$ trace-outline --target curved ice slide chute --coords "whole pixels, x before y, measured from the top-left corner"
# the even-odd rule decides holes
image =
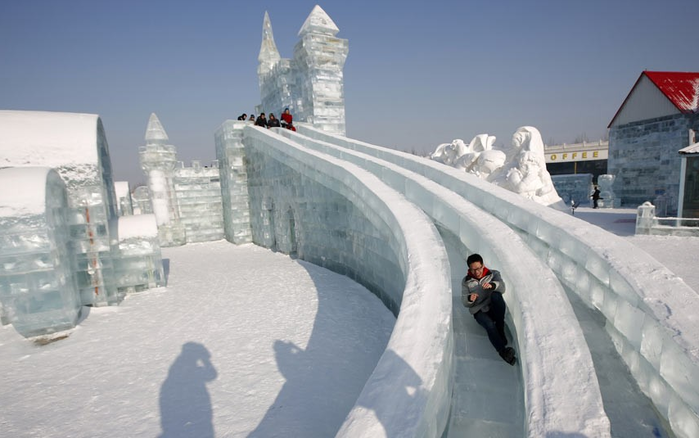
[[[657,412],[668,422],[674,434],[680,437],[693,438],[699,436],[699,320],[695,314],[699,304],[699,296],[679,278],[651,256],[621,238],[571,216],[531,202],[515,194],[452,168],[408,154],[325,133],[301,124],[297,128],[299,133],[388,161],[420,174],[457,193],[513,228],[554,272],[566,289],[574,293],[588,306],[599,311],[604,320],[604,327],[641,391],[651,399]]]
[[[366,170],[354,165],[303,147],[269,131],[249,126],[243,129],[246,155],[282,163],[307,178],[342,195],[360,209],[375,226],[388,229],[391,234],[388,244],[400,263],[403,276],[400,280],[404,286],[402,296],[394,298],[400,305],[395,326],[386,349],[342,427],[339,436],[439,436],[446,426],[449,412],[453,371],[453,351],[451,297],[447,292],[450,288],[450,269],[446,251],[438,232],[429,218],[418,208]],[[264,202],[252,195],[250,203]],[[303,251],[301,241],[298,250]]]
[[[487,360],[478,356],[479,351],[469,351],[469,340],[460,338],[474,334],[459,332],[459,327],[470,324],[479,335],[482,331],[456,298],[454,316],[457,371],[449,434],[455,436],[486,436],[507,431],[505,435],[538,437],[557,432],[576,432],[599,437],[610,436],[610,425],[605,413],[592,360],[581,329],[563,288],[553,272],[537,257],[515,231],[499,220],[452,191],[416,173],[372,156],[282,130],[280,134],[317,151],[335,156],[372,172],[428,214],[442,232],[442,237],[465,254],[477,252],[483,255],[487,265],[501,270],[508,287],[505,297],[515,330],[522,375],[523,404],[517,396],[519,382],[501,371],[500,367],[513,370],[498,357],[487,341],[485,347]],[[488,412],[482,412],[483,418],[474,417],[474,411],[482,404],[483,396],[489,400]],[[492,417],[497,409],[516,414]],[[565,329],[561,329],[561,320],[573,322]],[[507,424],[502,418],[508,416],[513,423]],[[464,273],[465,264],[462,259],[461,277]],[[507,407],[515,402],[521,405]]]

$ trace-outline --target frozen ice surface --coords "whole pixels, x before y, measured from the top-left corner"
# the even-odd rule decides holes
[[[0,187],[12,187],[12,190],[0,190],[0,299],[4,321],[11,323],[18,332],[26,337],[72,328],[79,317],[81,303],[74,271],[75,265],[71,248],[68,218],[68,198],[65,185],[59,175],[53,169],[38,167],[0,168]]]

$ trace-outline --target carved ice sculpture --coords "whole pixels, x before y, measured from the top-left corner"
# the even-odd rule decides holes
[[[431,159],[465,171],[544,205],[550,206],[563,211],[567,211],[565,204],[556,191],[546,167],[544,152],[544,145],[538,130],[533,127],[525,126],[519,128],[513,136],[512,147],[505,151],[492,149],[496,137],[485,134],[478,135],[466,146],[462,140],[458,139],[451,142],[439,145],[430,157]]]
[[[516,193],[520,194],[541,204],[565,211],[567,207],[556,191],[546,167],[543,141],[539,132],[535,127],[525,126],[517,129],[512,139],[512,146],[506,153],[506,161],[502,168],[492,174],[489,180]]]
[[[601,198],[598,202],[598,206],[602,208],[613,208],[615,203],[615,195],[613,191],[613,184],[616,176],[611,174],[603,174],[598,176],[598,185],[600,192],[600,196]]]

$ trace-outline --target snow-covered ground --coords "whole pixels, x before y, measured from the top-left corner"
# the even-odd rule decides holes
[[[236,246],[223,241],[164,249],[163,257],[169,260],[169,287],[129,296],[119,307],[93,308],[77,328],[65,334],[69,337],[41,346],[18,335],[10,325],[0,329],[0,435],[16,437],[67,437],[164,436],[274,436],[333,437],[355,400],[388,341],[395,320],[376,297],[351,280],[318,267],[252,245]],[[633,236],[636,210],[597,210],[579,208],[574,215],[627,239],[652,254],[699,292],[699,278],[694,261],[699,253],[699,238]]]
[[[387,344],[395,318],[372,293],[342,275],[251,245],[237,246],[223,241],[164,249],[163,257],[169,260],[169,287],[128,296],[118,307],[93,308],[77,328],[67,333],[68,337],[41,347],[19,336],[10,325],[0,329],[0,437],[91,437],[180,436],[203,437],[214,435],[225,437],[268,436],[322,437],[333,436],[346,416]]]

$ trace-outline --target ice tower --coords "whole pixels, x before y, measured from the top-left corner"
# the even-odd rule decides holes
[[[175,147],[167,144],[168,137],[156,114],[152,113],[149,119],[145,136],[146,144],[140,148],[140,160],[141,166],[148,178],[148,186],[153,210],[157,223],[160,246],[176,246],[185,244],[185,228],[181,222],[177,204],[174,182],[174,171],[177,163]]]
[[[260,51],[258,58],[258,77],[260,82],[260,86],[262,86],[262,78],[266,75],[271,72],[275,65],[279,62],[281,58],[275,43],[270,19],[268,13],[265,12],[263,23],[262,40]]]
[[[293,60],[280,58],[273,36],[269,15],[265,12],[261,49],[258,58],[258,77],[261,94],[261,111],[279,114],[288,106],[297,121],[310,123],[322,130],[341,135],[345,135],[345,119],[343,70],[348,52],[348,41],[335,36],[339,31],[338,27],[320,6],[316,5],[299,31],[300,40],[295,46]]]

